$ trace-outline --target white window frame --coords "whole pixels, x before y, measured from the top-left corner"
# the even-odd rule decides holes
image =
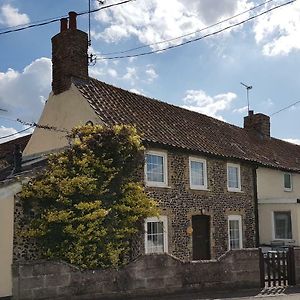
[[[292,218],[292,214],[291,210],[275,210],[277,211],[272,211],[272,236],[273,240],[290,241],[294,240],[293,239],[293,229]],[[291,221],[291,238],[286,239],[284,238],[278,238],[274,235],[276,234],[275,227],[275,213],[285,213],[288,212],[290,213]]]
[[[227,187],[228,191],[235,192],[241,192],[241,176],[240,165],[238,164],[231,163],[227,163]],[[229,187],[229,167],[232,167],[237,168],[238,172],[238,186],[237,188],[233,187]]]
[[[230,241],[230,221],[238,221],[239,223],[239,249],[242,249],[243,247],[243,240],[242,223],[242,216],[240,215],[228,215],[228,250],[231,250]]]
[[[147,154],[159,156],[163,157],[163,167],[164,181],[162,182],[148,181],[147,176],[147,162],[145,159],[145,168],[144,166],[145,180],[146,186],[155,187],[167,187],[168,185],[168,174],[167,170],[168,168],[167,153],[162,151],[148,150],[145,153],[145,158]]]
[[[206,160],[198,157],[190,156],[189,159],[189,173],[190,189],[201,190],[207,190],[207,165]],[[193,185],[192,182],[192,174],[191,163],[194,162],[199,162],[203,164],[203,169],[204,185]]]
[[[163,164],[164,180],[163,182],[151,181],[147,179],[147,163],[146,158],[145,160],[145,182],[147,186],[162,187],[167,187],[168,185],[168,156],[167,152],[152,150],[147,150],[145,153],[145,158],[147,154],[155,155],[160,156],[163,158]]]
[[[286,173],[286,171],[283,175],[283,181],[284,191],[286,191],[291,192],[293,189],[292,174],[290,173]],[[289,175],[290,176],[290,180],[291,186],[290,188],[286,188],[285,185],[285,175]]]
[[[164,251],[161,253],[168,253],[168,223],[167,216],[160,216],[158,217],[149,217],[145,219],[144,227],[145,233],[145,237],[144,241],[145,245],[145,254],[151,254],[148,250],[148,238],[147,233],[148,235],[147,228],[148,230],[147,225],[150,222],[163,222],[163,226],[164,234],[163,239],[164,247]],[[161,254],[159,253],[154,253],[157,254]]]

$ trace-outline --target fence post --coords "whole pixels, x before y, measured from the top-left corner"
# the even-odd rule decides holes
[[[260,280],[261,288],[264,288],[265,286],[265,277],[264,260],[264,255],[261,248],[259,248],[259,259],[260,275]]]
[[[288,281],[289,285],[296,285],[295,270],[295,262],[294,249],[293,247],[289,247],[288,254],[288,271],[289,277]]]

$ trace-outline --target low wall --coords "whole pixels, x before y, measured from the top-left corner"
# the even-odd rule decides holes
[[[13,299],[17,300],[34,299],[105,299],[118,296],[123,299],[127,295],[136,295],[171,293],[181,290],[215,288],[219,289],[228,288],[255,288],[260,286],[259,275],[259,254],[257,249],[243,249],[228,252],[215,261],[183,262],[167,254],[159,255],[143,255],[120,270],[94,270],[82,271],[75,267],[64,262],[42,261],[36,261],[24,263],[14,263],[13,268]]]

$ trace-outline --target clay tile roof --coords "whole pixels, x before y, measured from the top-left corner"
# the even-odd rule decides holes
[[[184,149],[189,151],[254,162],[266,166],[300,172],[300,146],[283,141],[275,138],[265,139],[260,139],[244,129],[196,112],[191,111],[166,103],[124,90],[94,79],[90,78],[89,84],[73,81],[81,93],[87,100],[91,106],[105,124],[109,125],[120,124],[128,124],[135,125],[145,141]]]

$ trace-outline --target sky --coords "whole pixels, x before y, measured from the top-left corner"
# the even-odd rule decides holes
[[[136,0],[128,3],[99,11],[91,15],[91,36],[92,44],[89,51],[97,56],[97,63],[89,68],[90,76],[122,88],[202,113],[241,127],[243,126],[243,119],[247,114],[247,104],[246,89],[241,82],[253,87],[249,92],[250,110],[270,115],[300,100],[300,34],[297,30],[300,26],[300,0],[270,12],[250,21],[215,34],[214,33],[288,1],[278,0],[269,1],[256,9],[248,10],[266,1],[247,0]],[[0,139],[0,143],[30,132],[26,131],[9,138],[2,138],[29,127],[15,120],[19,119],[29,123],[38,121],[51,89],[51,37],[59,32],[59,22],[22,31],[1,35],[8,27],[17,28],[22,25],[42,20],[64,16],[70,11],[82,12],[88,10],[88,0],[62,0],[58,1],[46,0],[0,0]],[[271,136],[300,144],[300,103],[271,116]],[[110,59],[104,58],[115,56],[121,56],[153,51],[176,45],[207,35],[203,39],[172,49],[154,54],[128,58]],[[88,32],[88,15],[78,16],[78,28]],[[91,0],[92,8],[104,7],[98,0]],[[112,55],[106,54],[125,51],[137,47],[144,47],[135,51]],[[122,0],[106,0],[104,5],[120,2]]]

